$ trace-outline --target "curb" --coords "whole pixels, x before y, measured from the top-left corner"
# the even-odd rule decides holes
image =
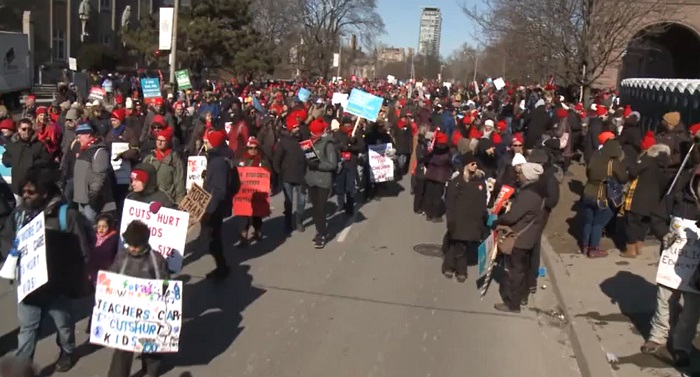
[[[616,377],[606,359],[599,340],[590,323],[584,318],[575,317],[577,306],[582,306],[581,302],[575,295],[576,289],[581,288],[575,285],[563,264],[558,258],[547,238],[543,235],[541,239],[541,257],[549,273],[549,278],[555,294],[563,309],[565,316],[569,323],[568,331],[575,357],[582,377]]]

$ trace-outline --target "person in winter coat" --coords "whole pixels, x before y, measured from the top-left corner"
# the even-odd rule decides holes
[[[666,185],[663,179],[658,179],[663,176],[664,171],[670,160],[671,150],[666,144],[656,144],[644,152],[636,163],[630,166],[628,171],[631,182],[623,207],[625,219],[626,250],[620,255],[627,258],[634,258],[641,254],[643,243],[648,233],[651,220],[652,212],[664,196]]]
[[[43,106],[37,107],[36,120],[34,126],[34,130],[39,141],[43,143],[52,159],[57,159],[60,157],[61,135],[61,131],[58,125],[49,118],[48,109]]]
[[[119,252],[109,270],[122,275],[145,279],[167,280],[170,276],[167,263],[161,254],[152,250],[149,244],[150,230],[146,224],[138,220],[133,220],[127,227],[122,236],[127,246]],[[113,352],[107,376],[112,377],[129,377],[131,374],[134,352],[116,349]],[[140,357],[142,366],[142,372],[146,376],[160,377],[160,370],[162,359],[162,354],[154,353],[142,353]]]
[[[86,122],[77,126],[76,133],[79,146],[73,169],[73,201],[79,205],[80,212],[93,224],[98,213],[116,211],[116,203],[114,199],[113,189],[115,182],[108,149],[91,125]]]
[[[450,179],[453,170],[451,158],[449,154],[448,140],[447,135],[439,130],[437,130],[435,136],[435,142],[432,150],[427,157],[426,170],[426,180],[424,193],[426,220],[433,222],[441,222],[444,211],[444,207],[443,196],[446,182]]]
[[[591,159],[602,144],[599,143],[599,135],[605,131],[605,127],[604,122],[606,122],[608,117],[608,112],[607,108],[601,105],[596,105],[593,111],[594,111],[588,122],[588,127],[584,141],[584,159],[587,165],[591,160]]]
[[[260,148],[260,144],[257,138],[251,136],[246,144],[246,150],[242,155],[238,161],[238,167],[261,167],[269,171],[271,169],[267,159]],[[250,240],[256,241],[260,241],[263,236],[262,232],[263,218],[259,216],[248,216],[243,218],[243,225],[240,234],[240,246],[243,247],[247,246]],[[252,238],[249,233],[251,226],[253,230]]]
[[[216,268],[206,275],[207,279],[211,279],[215,282],[221,282],[229,275],[230,270],[223,253],[223,220],[232,214],[233,198],[240,188],[240,177],[236,166],[233,162],[234,158],[233,151],[225,144],[226,134],[224,130],[211,130],[204,136],[204,144],[207,151],[207,168],[204,174],[204,181],[203,188],[212,195],[202,223],[211,228],[209,251],[215,260]]]
[[[656,140],[658,144],[666,144],[671,150],[671,158],[668,168],[677,170],[679,166],[680,166],[685,154],[689,150],[690,140],[685,126],[681,121],[681,117],[679,112],[668,112],[662,117],[661,126],[656,136]],[[672,178],[672,174],[668,174],[671,178]]]
[[[384,120],[377,120],[379,121],[369,127],[365,135],[364,140],[366,147],[392,143],[392,139],[389,133]],[[376,198],[378,188],[381,187],[382,183],[377,183],[372,181],[372,171],[368,161],[367,161],[363,171],[364,175],[366,201]]]
[[[195,123],[193,117],[189,115],[185,107],[185,103],[181,101],[177,101],[174,105],[174,120],[176,133],[175,135],[182,143],[183,147],[183,157],[185,158],[191,155],[196,155],[199,151],[194,148],[194,144],[192,141],[194,134]],[[200,142],[201,144],[201,137]]]
[[[478,140],[475,154],[479,167],[483,171],[487,178],[492,178],[496,177],[498,168],[498,159],[496,155],[496,148],[493,143],[489,138],[482,138]]]
[[[299,144],[302,141],[298,122],[286,123],[286,128],[281,131],[279,140],[273,153],[273,166],[283,184],[284,204],[285,230],[287,234],[291,233],[293,228],[300,232],[304,232],[303,219],[303,215],[306,203],[306,185],[305,181],[306,163],[306,158],[304,152]]]
[[[182,156],[176,151],[172,149],[173,132],[170,127],[156,133],[156,147],[154,151],[146,157],[143,161],[153,166],[156,170],[156,177],[157,187],[168,196],[171,202],[179,204],[186,195],[185,184],[185,167]]]
[[[19,201],[19,197],[21,193],[21,183],[25,179],[30,168],[34,165],[45,165],[51,161],[51,157],[44,145],[39,141],[33,128],[33,124],[30,119],[24,118],[19,121],[17,132],[5,146],[5,151],[2,157],[2,161],[3,165],[12,168],[11,176],[12,180],[11,186],[16,200]]]
[[[428,149],[430,141],[433,137],[433,133],[429,131],[428,126],[421,126],[419,129],[415,153],[415,159],[416,163],[412,173],[413,196],[413,210],[415,214],[421,215],[425,213],[426,204],[425,200],[426,172],[429,153]]]
[[[551,121],[547,111],[544,99],[539,99],[536,103],[534,109],[525,116],[524,121],[524,126],[526,130],[525,134],[524,147],[528,151],[533,149],[549,127]]]
[[[169,130],[173,135],[171,143],[171,148],[179,152],[181,151],[182,146],[180,140],[174,137],[175,132],[173,127],[169,126],[164,118],[158,114],[153,117],[149,128],[150,130],[144,138],[140,145],[140,149],[141,157],[144,158],[154,151],[156,148],[156,136],[160,131]]]
[[[163,98],[162,97],[158,97],[153,100],[152,106],[147,110],[141,135],[140,134],[139,140],[143,143],[145,142],[151,130],[149,127],[155,123],[161,124],[163,128],[167,127],[175,128],[175,121],[171,113],[166,111]]]
[[[638,157],[641,152],[642,132],[638,123],[640,117],[639,113],[633,112],[624,118],[622,131],[617,139],[621,145],[624,153],[626,166],[628,169],[637,163]]]
[[[407,113],[404,117],[397,122],[393,130],[393,139],[395,143],[394,148],[396,151],[398,166],[398,171],[402,177],[404,175],[408,172],[408,165],[413,147],[413,139],[414,135],[417,131],[417,127],[414,122],[411,121],[411,114]],[[396,180],[400,180],[399,176]]]
[[[458,282],[464,282],[467,277],[467,255],[476,255],[480,243],[483,237],[487,215],[487,201],[485,175],[477,167],[476,158],[470,154],[466,154],[464,159],[465,167],[463,171],[449,182],[446,192],[446,211],[448,242],[447,251],[442,266],[442,272],[446,277],[451,279],[455,273]]]
[[[66,211],[64,229],[59,218],[61,206],[67,205],[56,183],[58,179],[58,172],[52,168],[35,166],[27,174],[20,183],[22,199],[7,220],[0,235],[3,249],[9,249],[11,254],[20,254],[15,245],[17,231],[41,214],[45,215],[45,226],[46,264],[48,275],[48,282],[27,295],[18,305],[19,329],[15,356],[23,360],[31,361],[34,357],[36,345],[41,336],[40,329],[43,318],[47,315],[51,317],[57,329],[57,342],[61,351],[56,364],[56,372],[66,372],[72,368],[77,360],[74,329],[74,320],[72,316],[71,299],[81,297],[87,284],[87,280],[84,274],[85,261],[91,247],[88,234],[78,211],[69,207]]]
[[[533,163],[525,163],[520,166],[518,177],[520,184],[517,194],[512,202],[510,210],[496,219],[491,226],[508,226],[517,234],[511,255],[504,255],[504,268],[506,272],[499,289],[503,302],[493,305],[496,310],[506,312],[519,313],[522,302],[528,295],[527,272],[529,268],[529,256],[539,242],[544,226],[544,198],[537,188],[535,184],[544,171],[541,165]]]
[[[172,209],[175,206],[166,193],[158,189],[157,182],[157,171],[153,165],[147,163],[143,163],[132,168],[131,175],[131,191],[126,199],[134,200],[143,203],[158,203],[157,206],[164,206]]]
[[[610,176],[620,184],[626,183],[628,178],[622,158],[623,157],[622,148],[611,132],[604,132],[599,135],[598,143],[603,147],[592,156],[586,170],[587,178],[580,206],[584,221],[580,240],[581,252],[590,258],[598,258],[607,256],[607,252],[598,248],[604,227],[613,217],[613,212],[609,204],[606,182]]]
[[[309,189],[309,196],[312,206],[313,219],[316,230],[316,235],[313,240],[315,248],[320,249],[325,247],[327,240],[327,228],[325,207],[329,197],[333,182],[333,173],[337,170],[338,158],[336,147],[333,142],[333,138],[331,134],[327,132],[328,125],[322,121],[318,122],[315,120],[309,124],[309,130],[311,133],[311,139],[317,158],[308,160],[305,179]]]
[[[344,210],[347,215],[351,215],[354,213],[356,189],[358,180],[358,162],[359,154],[365,150],[364,139],[353,136],[353,122],[349,119],[345,119],[338,129],[333,132],[333,139],[334,143],[338,149],[341,163],[338,171],[335,177],[335,191],[339,210]],[[339,121],[333,120],[331,128],[333,130],[333,124]]]

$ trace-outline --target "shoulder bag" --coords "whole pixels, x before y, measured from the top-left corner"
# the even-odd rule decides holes
[[[524,228],[517,232],[513,231],[513,230],[510,226],[506,226],[498,225],[496,231],[498,251],[506,255],[511,255],[514,248],[515,243],[518,237],[525,233],[536,221],[537,217],[536,217],[527,224]],[[541,212],[544,208],[545,201],[543,200],[540,209]]]

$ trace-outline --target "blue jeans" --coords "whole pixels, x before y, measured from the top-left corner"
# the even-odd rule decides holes
[[[40,326],[43,319],[47,313],[52,319],[57,330],[57,342],[63,353],[73,354],[75,347],[75,325],[72,316],[71,300],[63,296],[52,296],[38,306],[21,302],[18,305],[17,311],[20,328],[18,335],[18,348],[16,352],[16,357],[27,360],[33,360],[36,346],[40,332]]]
[[[581,201],[584,221],[582,235],[580,242],[583,247],[597,248],[602,237],[603,229],[612,218],[613,214],[612,210],[607,206],[601,209],[595,201],[584,197]]]
[[[296,212],[300,217],[304,212],[306,201],[306,188],[302,185],[285,182],[283,183],[284,203],[284,209],[285,213],[291,216],[294,199],[296,195]]]
[[[335,188],[338,206],[340,208],[345,208],[346,199],[353,198],[356,192],[357,170],[353,168],[348,169],[344,167],[339,174],[336,175]]]
[[[87,218],[91,224],[94,224],[97,216],[97,211],[94,209],[88,204],[79,204],[79,212]]]

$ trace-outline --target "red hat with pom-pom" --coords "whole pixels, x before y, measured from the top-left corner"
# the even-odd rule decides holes
[[[520,133],[515,133],[512,138],[512,142],[513,144],[517,142],[518,142],[521,144],[525,143],[524,142],[524,139],[523,134],[519,132]]]
[[[689,129],[691,136],[695,137],[700,131],[700,123],[695,123],[697,124],[692,125]]]
[[[623,116],[625,118],[626,118],[632,114],[632,110],[630,105],[626,105],[624,109]]]
[[[442,132],[438,129],[435,133],[435,143],[438,144],[447,144],[448,142],[448,135]]]
[[[562,107],[561,107],[556,110],[556,116],[558,119],[562,119],[567,117],[568,115],[568,110]]]
[[[653,146],[656,142],[653,131],[648,131],[645,135],[640,144],[640,146],[642,150],[643,151],[647,150]],[[700,126],[700,124],[697,125]]]

